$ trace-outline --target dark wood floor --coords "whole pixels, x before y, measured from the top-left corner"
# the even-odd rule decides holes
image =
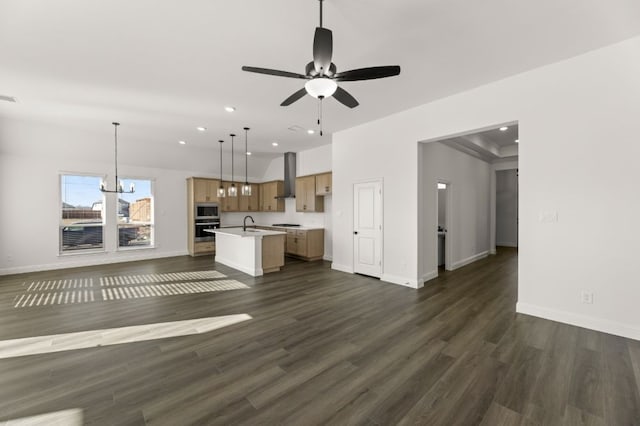
[[[218,264],[215,269],[250,288],[192,294],[142,297],[122,300],[102,300],[97,293],[94,301],[14,307],[32,282],[89,278],[124,276],[212,270],[211,258],[179,258],[0,277],[0,340],[245,313],[253,319],[208,333],[45,354],[0,359],[0,421],[73,408],[82,409],[85,424],[283,424],[302,425],[325,424],[524,425],[640,425],[640,342],[514,313],[517,291],[517,253],[507,248],[499,253],[454,272],[447,273],[418,291],[331,270],[328,263],[290,261],[284,271],[255,279]],[[124,286],[140,286],[132,280]]]

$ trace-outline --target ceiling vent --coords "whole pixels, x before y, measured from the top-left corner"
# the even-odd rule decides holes
[[[18,102],[17,101],[15,97],[4,95],[0,95],[0,101],[4,101],[14,103]]]
[[[288,126],[288,130],[293,131],[300,131],[305,130],[304,128],[298,125],[293,125],[289,127]]]

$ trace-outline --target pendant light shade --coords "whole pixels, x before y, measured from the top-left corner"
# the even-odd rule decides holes
[[[231,178],[231,185],[228,189],[228,194],[226,194],[230,197],[237,197],[238,193],[237,191],[237,187],[235,186],[234,177],[234,140],[235,134],[230,134],[231,138],[232,145],[231,156],[232,157],[231,164],[231,171],[232,169]]]
[[[244,127],[245,133],[245,181],[243,186],[242,187],[241,192],[243,196],[250,196],[252,195],[252,191],[251,186],[248,182],[248,152],[247,147],[248,131],[251,130],[247,127]]]
[[[222,183],[222,145],[224,142],[223,140],[219,140],[220,152],[220,182],[219,187],[217,191],[218,198],[224,198],[225,196],[225,191],[224,187]]]
[[[101,181],[99,189],[105,193],[135,193],[135,184],[131,183],[129,190],[125,192],[122,181],[118,179],[118,167],[117,162],[118,158],[117,151],[117,130],[120,123],[116,122],[111,123],[114,127],[115,153],[115,190],[108,190],[106,183],[107,182]]]

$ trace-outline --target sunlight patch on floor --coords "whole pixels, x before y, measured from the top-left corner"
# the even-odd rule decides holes
[[[76,332],[52,335],[30,337],[0,341],[0,359],[31,355],[57,352],[114,345],[205,333],[252,319],[249,314],[236,314],[223,316],[132,326]]]
[[[82,426],[84,423],[83,410],[78,408],[70,409],[36,415],[3,421],[0,421],[0,426],[26,426],[47,425]]]
[[[22,284],[26,287],[23,293],[16,296],[13,302],[14,308],[22,308],[120,300],[224,291],[246,289],[251,287],[236,280],[226,279],[226,275],[214,270],[206,271],[104,277],[99,278],[101,288],[93,288],[93,278],[36,281]],[[200,281],[184,281],[196,279]]]

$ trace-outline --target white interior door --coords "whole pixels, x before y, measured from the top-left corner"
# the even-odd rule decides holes
[[[379,179],[375,181],[354,184],[354,240],[354,272],[380,278],[382,271],[382,237],[383,233],[382,224],[382,183]]]

